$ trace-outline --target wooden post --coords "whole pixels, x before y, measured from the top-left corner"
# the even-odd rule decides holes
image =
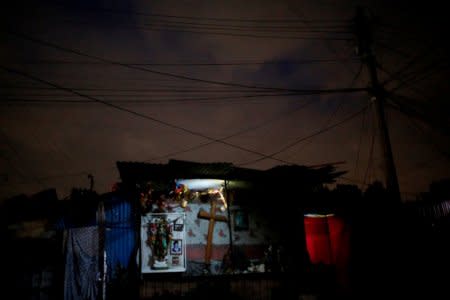
[[[201,209],[198,213],[197,217],[201,219],[205,219],[209,220],[208,232],[207,237],[207,241],[205,253],[205,264],[209,265],[210,263],[212,252],[212,245],[214,230],[214,226],[216,221],[223,222],[228,222],[228,218],[225,216],[220,215],[216,215],[216,200],[212,200],[211,202],[210,213],[208,213],[204,210]]]
[[[224,181],[225,195],[225,203],[227,203],[227,207],[226,207],[228,219],[227,226],[228,224],[229,234],[229,253],[231,258],[233,258],[234,257],[233,252],[233,234],[231,222],[232,216],[231,218],[231,213],[230,209],[231,205],[231,201],[228,187],[227,180]]]

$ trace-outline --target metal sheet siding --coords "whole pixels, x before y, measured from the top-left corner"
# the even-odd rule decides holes
[[[113,195],[105,204],[105,219],[106,223],[105,244],[107,267],[107,273],[111,279],[118,267],[127,269],[130,264],[135,262],[133,253],[136,245],[136,237],[134,227],[133,209],[131,203],[126,199]]]

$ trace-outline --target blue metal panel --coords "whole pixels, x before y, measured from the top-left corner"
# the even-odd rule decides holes
[[[136,244],[136,239],[132,204],[128,200],[116,195],[112,195],[109,199],[105,201],[105,219],[106,225],[105,242],[105,246],[108,278],[114,278],[117,268],[126,269],[130,266],[130,263],[136,263],[135,261],[134,252]]]

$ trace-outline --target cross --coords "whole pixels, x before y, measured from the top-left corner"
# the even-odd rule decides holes
[[[210,213],[206,212],[205,210],[201,209],[200,210],[197,217],[201,219],[205,219],[209,220],[209,224],[207,237],[207,241],[205,255],[205,263],[209,265],[210,263],[212,251],[212,242],[214,229],[214,225],[216,221],[223,222],[228,222],[228,218],[225,216],[220,215],[216,215],[216,200],[212,200],[211,202]]]

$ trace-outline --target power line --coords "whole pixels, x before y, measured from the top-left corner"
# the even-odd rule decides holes
[[[397,31],[381,27],[376,28],[376,33],[381,33],[380,37],[387,37],[389,42],[393,39],[396,41],[402,40],[405,41],[418,42],[422,43],[424,42],[423,38],[420,38],[416,35],[411,34],[413,33],[406,33],[405,31],[401,32],[402,31]],[[382,24],[378,24],[376,25],[380,25]]]
[[[406,113],[402,110],[402,106],[400,103],[394,102],[397,106],[397,107],[392,105],[390,106],[393,110],[394,109],[403,115],[409,122],[412,128],[416,129],[415,130],[420,132],[423,136],[427,137],[427,141],[432,147],[435,151],[444,156],[447,158],[450,158],[450,152],[444,151],[432,140],[430,139],[428,134],[424,131],[424,129],[419,126],[416,119],[411,116],[410,114]]]
[[[361,62],[359,66],[359,68],[353,77],[351,82],[349,86],[353,86],[356,82],[356,81],[360,76],[362,72],[363,68],[363,63]],[[359,161],[359,153],[361,145],[363,132],[364,127],[362,127],[361,130],[360,136],[360,140],[358,148],[357,156],[355,166],[355,171],[356,173],[357,169]],[[362,120],[362,126],[364,126],[365,118],[367,110],[366,109],[363,113]]]
[[[254,126],[249,127],[243,130],[238,131],[222,138],[219,140],[226,140],[260,128],[266,126],[274,121],[279,119],[279,117],[284,116],[288,114],[292,114],[306,107],[313,103],[313,100],[311,100],[295,109],[290,109],[278,115],[273,118],[260,123]],[[215,141],[210,141],[210,142],[199,144],[195,146],[181,150],[162,155],[145,161],[148,162],[158,160],[164,158],[172,157],[172,156],[200,149],[215,143]]]
[[[405,80],[403,80],[395,87],[389,90],[392,92],[399,90],[405,86],[410,86],[416,83],[424,80],[430,77],[435,74],[435,73],[444,71],[448,71],[450,67],[450,63],[444,64],[438,62],[435,64],[439,66],[439,68],[434,68],[434,66],[430,66],[425,70],[422,71],[424,72],[417,72],[416,74],[412,74],[409,79]]]
[[[171,63],[167,62],[163,63],[151,62],[124,62],[125,64],[137,66],[165,66],[169,67],[174,66],[178,67],[183,66],[222,66],[230,66],[275,65],[283,64],[298,65],[310,64],[331,63],[336,63],[353,61],[357,61],[356,59],[348,57],[348,58],[320,59],[296,60],[287,60],[255,61],[234,61],[226,62],[179,62]],[[81,61],[59,60],[32,60],[34,61],[13,62],[15,63],[35,65],[63,65],[67,64],[86,65],[110,65],[109,63],[103,62]]]
[[[4,66],[0,66],[0,68],[4,70],[33,80],[42,83],[49,85],[54,87],[77,95],[96,102],[100,103],[118,110],[126,112],[144,119],[150,120],[154,122],[192,135],[200,137],[219,143],[226,145],[230,147],[261,156],[266,156],[266,155],[257,151],[253,150],[240,146],[218,139],[209,136],[168,122],[134,111],[88,95],[80,93],[74,90],[69,89],[59,85],[40,78],[34,76],[27,73],[15,70]],[[270,158],[280,162],[289,163],[285,161],[280,159],[274,158]]]
[[[383,48],[395,54],[404,58],[410,59],[411,58],[411,54],[408,53],[389,45],[389,44],[384,43],[379,41],[375,41],[376,44],[382,48]]]
[[[190,25],[186,26],[168,22],[154,22],[150,23],[144,23],[143,26],[135,26],[142,29],[148,29],[165,30],[187,32],[217,34],[236,36],[261,37],[268,38],[274,38],[281,37],[279,38],[299,39],[340,40],[349,40],[342,35],[349,35],[350,33],[346,30],[337,30],[333,27],[323,28],[325,27],[311,28],[305,29],[301,28],[285,27],[287,28],[265,27],[259,27],[247,28],[240,26],[230,26],[226,27],[222,26],[201,26]],[[277,35],[279,36],[267,35],[275,33],[288,34],[300,33],[304,35]]]
[[[370,169],[372,168],[373,164],[373,158],[375,142],[376,130],[375,120],[373,120],[372,130],[371,141],[369,148],[368,160],[368,164],[366,170],[364,174],[364,178],[363,182],[366,183],[367,181],[367,177]]]
[[[153,14],[133,13],[133,14],[145,16],[156,17],[172,18],[177,19],[202,20],[220,21],[227,22],[252,23],[305,23],[303,22],[312,23],[342,23],[347,24],[351,21],[342,19],[341,20],[323,19],[324,20],[316,19],[301,19],[297,18],[293,19],[285,19],[287,18],[279,19],[248,19],[226,18],[217,18],[205,17],[183,16],[170,15],[158,14]]]
[[[273,159],[275,155],[277,155],[295,146],[304,141],[324,133],[349,121],[353,119],[363,112],[368,108],[365,105],[362,109],[348,116],[339,122],[336,123],[327,127],[321,129],[309,135],[302,137],[297,138],[297,139],[286,146],[276,151],[271,153],[270,155],[266,155],[263,157],[250,161],[238,164],[238,166],[241,166],[255,163],[265,159],[269,158]]]
[[[357,179],[351,178],[344,176],[340,176],[339,179],[349,182],[350,182],[354,183],[359,184],[365,187],[369,187],[372,183],[369,183],[363,182]],[[419,193],[407,192],[401,192],[401,195],[413,195],[415,196]]]
[[[154,93],[157,92],[186,93],[190,92],[197,93],[230,93],[249,92],[249,89],[232,89],[228,88],[224,89],[208,88],[199,89],[191,87],[171,86],[158,86],[159,87],[151,88],[98,88],[76,87],[67,87],[72,89],[81,91],[102,92],[137,92],[150,92]],[[32,86],[4,86],[1,88],[8,89],[18,89],[22,91],[27,90],[34,91],[39,90],[60,91],[52,87]],[[271,92],[266,90],[250,90],[254,93]],[[165,87],[167,88],[160,88]]]
[[[272,156],[287,150],[286,149],[295,145],[302,141],[329,130],[342,124],[354,118],[364,111],[368,107],[365,107],[341,121],[326,128],[296,141],[289,146],[282,149],[270,155],[266,155],[257,151],[253,150],[227,142],[223,140],[210,137],[201,133],[196,132],[162,120],[136,112],[96,98],[88,95],[82,94],[76,91],[68,89],[64,87],[48,81],[41,79],[29,74],[6,67],[0,66],[4,70],[15,74],[20,75],[38,82],[46,84],[65,91],[73,93],[96,102],[102,103],[108,106],[134,115],[166,126],[172,128],[188,133],[192,135],[204,138],[214,142],[220,143],[231,147],[263,157],[262,159],[270,159],[289,164],[293,164],[289,162]]]
[[[66,87],[68,88],[80,91],[99,92],[110,92],[117,93],[122,92],[129,96],[133,96],[129,93],[145,93],[150,92],[154,94],[157,93],[209,93],[243,93],[247,92],[258,93],[273,93],[280,92],[276,90],[274,91],[263,89],[260,90],[256,89],[234,89],[228,88],[224,89],[206,88],[198,89],[194,87],[171,86],[165,86],[157,85],[158,88],[104,88],[72,87]],[[26,91],[60,91],[52,87],[32,86],[27,86],[9,85],[7,86],[0,86],[3,89]],[[292,93],[309,95],[310,94],[316,94],[316,90],[302,90],[305,92],[297,92],[291,91]],[[161,87],[167,87],[165,88],[159,88]],[[45,94],[46,96],[50,94]]]
[[[163,26],[159,25],[145,24],[142,26],[135,25],[127,26],[122,25],[115,27],[120,30],[132,30],[155,31],[159,32],[163,31],[181,33],[185,33],[205,35],[210,35],[225,36],[243,38],[271,39],[292,40],[305,40],[324,41],[328,40],[333,41],[351,41],[350,37],[333,36],[329,33],[319,35],[314,33],[307,35],[299,36],[301,35],[281,35],[259,34],[251,32],[246,32],[242,30],[236,30],[230,31],[226,29],[215,29],[187,28],[185,26],[167,25]],[[65,20],[66,23],[72,23],[77,25],[84,24],[90,25],[88,22],[84,22],[69,20]]]
[[[247,132],[255,130],[263,127],[277,120],[282,116],[291,115],[308,106],[314,102],[311,100],[302,105],[295,109],[290,109],[282,112],[276,116],[270,119],[253,126],[247,128],[233,133],[222,138],[219,140],[226,140],[243,134]],[[165,158],[172,157],[176,155],[196,150],[203,148],[216,142],[211,140],[210,142],[199,144],[195,146],[181,150],[165,154],[145,161],[145,162],[149,162],[154,161]],[[83,172],[64,174],[55,175],[37,178],[41,181],[44,181],[63,178],[67,177],[84,176],[93,172],[84,171]],[[15,184],[29,184],[32,182],[20,182]],[[323,165],[317,166],[308,166],[311,167],[322,167]]]
[[[427,77],[436,72],[448,69],[449,63],[445,64],[440,60],[429,63],[429,64],[424,66],[419,70],[412,71],[406,74],[402,74],[402,78],[398,78],[398,74],[391,74],[383,68],[379,67],[381,69],[386,73],[391,76],[392,79],[384,81],[382,85],[386,85],[391,82],[395,79],[400,82],[396,87],[391,89],[390,92],[393,92],[405,86],[409,86],[418,81],[422,80]],[[415,58],[421,58],[418,56],[411,60],[411,62],[415,62]]]
[[[170,26],[176,26],[179,28],[186,28],[185,25],[189,28],[199,29],[214,30],[246,31],[251,32],[279,32],[284,33],[288,32],[319,33],[349,34],[348,30],[349,26],[344,24],[324,25],[301,26],[289,24],[288,26],[284,25],[265,25],[253,24],[247,25],[237,24],[225,24],[198,22],[175,21],[167,19],[165,20],[158,20],[154,19],[147,23],[143,23],[143,25]]]
[[[175,20],[168,18],[152,18],[139,25],[124,25],[121,23],[115,27],[120,30],[137,30],[135,29],[154,31],[166,31],[212,35],[273,39],[325,40],[335,40],[350,41],[349,37],[344,37],[344,35],[349,35],[349,23],[331,24],[317,24],[305,26],[299,26],[291,23],[287,26],[272,24],[268,25],[264,24],[243,24],[215,23],[205,22],[205,18],[200,22],[184,20]],[[67,23],[84,24],[91,24],[90,22],[77,20],[63,19],[62,21]],[[109,26],[116,24],[107,24]],[[296,22],[304,22],[304,20]],[[278,35],[270,35],[274,33]]]
[[[355,176],[357,175],[361,149],[363,136],[364,134],[365,127],[366,113],[367,111],[363,112],[362,121],[360,132],[358,147],[356,158],[355,167]]]
[[[388,95],[391,105],[394,109],[398,110],[404,114],[420,120],[425,123],[442,133],[448,136],[450,133],[449,118],[445,111],[441,111],[437,110],[433,111],[427,111],[424,106],[415,109],[412,105],[405,105],[403,100],[408,100],[408,97],[402,96],[395,94]]]
[[[212,103],[217,104],[219,100],[228,100],[220,103],[233,104],[233,103],[240,104],[243,102],[238,99],[250,99],[251,102],[246,103],[259,103],[264,100],[259,98],[282,97],[287,97],[298,96],[302,94],[291,93],[289,94],[283,93],[285,94],[265,94],[247,95],[229,96],[207,97],[188,98],[190,97],[178,98],[161,99],[141,100],[130,99],[126,100],[108,100],[109,103],[134,104],[156,104],[160,105],[162,104],[166,105],[173,104]],[[0,100],[0,105],[35,104],[95,104],[96,102],[81,99],[79,100],[70,100],[62,99],[58,100],[52,99],[41,99],[19,98],[9,98]],[[97,97],[99,95],[91,95]]]
[[[410,26],[402,28],[395,27],[391,25],[379,23],[377,25],[381,26],[381,32],[388,34],[388,39],[391,35],[395,35],[393,38],[397,41],[401,39],[417,43],[424,44],[431,44],[434,48],[438,48],[445,50],[445,45],[443,48],[444,43],[441,42],[440,37],[449,33],[440,31],[440,29],[445,29],[448,27],[439,25],[438,27],[432,28],[428,28],[428,31],[412,32]],[[427,25],[433,24],[433,22],[427,22]],[[423,25],[420,29],[424,29]]]
[[[335,108],[334,111],[331,112],[329,117],[325,123],[320,127],[320,130],[322,130],[328,127],[331,122],[336,115],[339,110],[343,105],[343,100],[341,99],[338,100],[338,104]],[[361,63],[358,70],[357,71],[353,76],[349,86],[353,86],[360,75],[361,75],[363,64]],[[309,145],[313,142],[314,138],[314,137],[309,140],[309,143],[303,145],[303,149],[308,145]]]
[[[420,53],[413,57],[403,66],[398,70],[395,72],[391,74],[387,71],[383,69],[382,70],[390,75],[390,78],[380,84],[384,86],[388,84],[394,80],[399,80],[399,77],[402,76],[402,72],[403,73],[410,68],[426,55],[429,54],[430,50],[433,50],[428,47],[425,49]]]
[[[328,118],[325,122],[320,128],[321,130],[328,127],[331,122],[336,115],[339,110],[343,105],[343,103],[342,99],[339,99],[337,104],[334,110],[332,111],[331,112]],[[296,149],[299,151],[302,150],[309,145],[314,142],[314,138],[310,138],[308,143],[303,144],[303,147],[300,147],[300,149]]]
[[[296,23],[300,22],[321,23],[347,23],[351,20],[341,19],[311,19],[303,20],[298,18],[290,19],[285,18],[275,19],[263,18],[265,19],[241,18],[230,18],[208,17],[189,16],[175,15],[156,13],[146,13],[138,11],[128,10],[122,10],[99,7],[90,7],[75,5],[70,5],[71,8],[81,9],[96,12],[104,12],[123,15],[135,15],[156,18],[178,19],[193,20],[202,20],[223,22],[254,23]],[[66,6],[61,3],[54,3],[54,4]]]
[[[301,18],[303,24],[304,24],[309,27],[311,24],[311,23],[308,19],[304,18],[304,13],[303,15],[302,11],[295,9],[295,14]],[[332,47],[328,41],[326,41],[325,44],[328,49],[333,53],[336,54],[336,52],[334,48]],[[352,80],[352,82],[351,86],[353,86],[353,84],[356,79],[359,75],[362,70],[362,65],[360,62],[360,69]],[[354,22],[352,20],[348,20],[348,24],[344,27],[348,30],[351,28],[351,24]],[[286,3],[290,10],[294,10],[291,7],[290,3]],[[343,64],[346,68],[348,66],[344,64]]]
[[[218,85],[246,88],[255,89],[260,89],[274,91],[296,92],[308,94],[319,94],[342,93],[359,92],[366,91],[366,88],[354,88],[348,89],[344,88],[338,89],[315,89],[309,90],[282,88],[277,87],[255,86],[237,83],[224,82],[220,81],[210,80],[192,77],[160,71],[150,69],[137,66],[134,66],[92,55],[68,48],[63,47],[56,44],[19,33],[7,31],[12,34],[33,42],[65,52],[70,53],[104,62],[111,64],[142,71],[163,76],[192,81]]]

